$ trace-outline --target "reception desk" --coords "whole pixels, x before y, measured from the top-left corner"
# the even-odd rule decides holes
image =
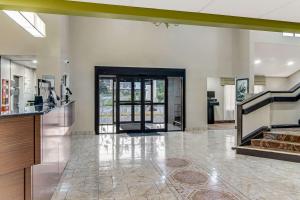
[[[71,102],[62,106],[51,108],[46,108],[34,107],[18,113],[12,113],[0,116],[0,200],[50,200],[53,193],[57,185],[70,156],[71,140],[71,130],[74,122],[75,102]]]

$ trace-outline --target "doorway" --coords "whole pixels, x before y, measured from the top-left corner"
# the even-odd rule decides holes
[[[95,107],[95,126],[96,134],[109,133],[142,133],[153,132],[182,131],[185,127],[185,108],[184,104],[185,100],[184,95],[185,70],[180,69],[142,68],[96,67],[95,80]],[[172,86],[167,83],[170,81]],[[174,84],[175,81],[179,84]]]
[[[167,124],[166,117],[167,119],[168,108],[166,103],[167,101],[167,80],[165,77],[157,78],[144,77],[140,76],[130,77],[118,76],[116,79],[116,129],[117,133],[140,132],[166,131]]]

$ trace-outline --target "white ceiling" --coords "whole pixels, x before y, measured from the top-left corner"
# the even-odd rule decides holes
[[[254,71],[256,75],[262,75],[276,77],[285,77],[289,76],[299,70],[300,70],[300,46],[298,45],[275,44],[269,43],[256,43],[255,46],[255,59],[260,59],[262,63],[254,65]],[[295,65],[288,66],[287,63],[293,61]]]
[[[131,6],[151,8],[164,9],[197,12],[226,15],[247,17],[267,19],[287,21],[300,22],[300,0],[72,0],[75,1],[88,2],[110,4]]]

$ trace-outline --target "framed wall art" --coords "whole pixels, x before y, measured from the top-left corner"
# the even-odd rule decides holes
[[[249,80],[248,78],[244,78],[242,79],[236,79],[236,100],[237,102],[241,102],[246,99],[246,94],[250,93],[249,92]]]

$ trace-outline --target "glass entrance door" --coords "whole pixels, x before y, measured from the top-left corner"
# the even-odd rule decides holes
[[[138,77],[117,77],[117,89],[116,93],[117,103],[117,112],[116,127],[118,133],[127,132],[140,132],[142,129],[142,121],[141,117],[142,99],[141,94],[142,96],[142,79]]]
[[[166,87],[167,82],[166,78],[160,78],[128,77],[117,77],[116,89],[116,129],[117,133],[130,132],[141,132],[162,131],[166,131],[167,124],[167,85]]]
[[[145,131],[165,131],[166,129],[167,108],[166,104],[167,100],[167,95],[166,79],[164,78],[159,79],[155,78],[149,78],[145,79],[144,80],[144,87],[145,95],[144,100],[145,114],[144,112],[145,118]]]

